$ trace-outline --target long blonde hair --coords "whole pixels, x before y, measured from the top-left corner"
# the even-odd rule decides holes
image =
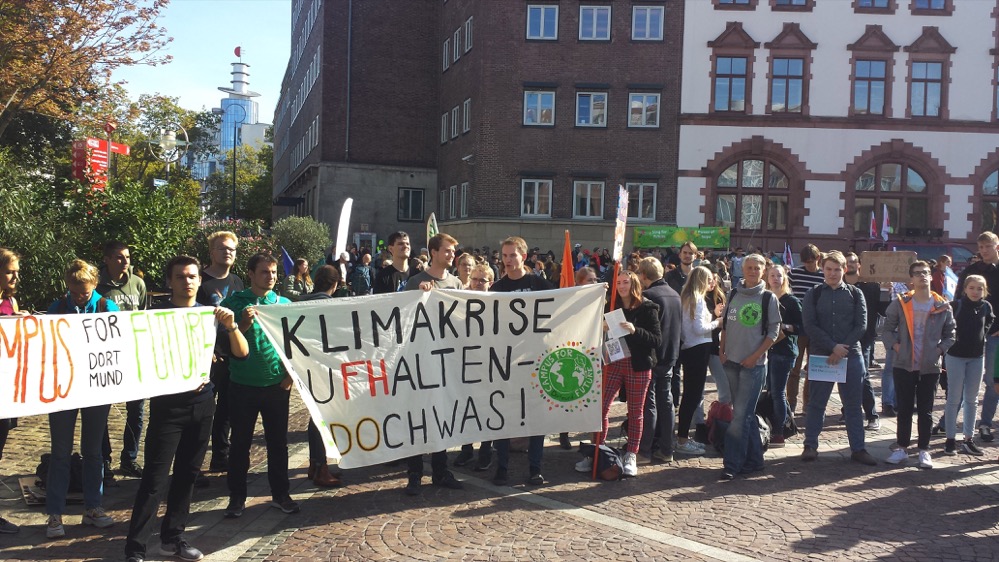
[[[683,287],[680,295],[682,308],[691,320],[695,317],[697,302],[704,299],[709,287],[713,274],[707,267],[699,266],[692,269]]]
[[[6,248],[0,248],[0,268],[4,269],[16,263],[19,263],[19,256],[13,251]],[[16,286],[10,290],[0,289],[0,299],[12,298],[16,293]]]

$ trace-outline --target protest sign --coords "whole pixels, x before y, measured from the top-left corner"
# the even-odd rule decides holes
[[[860,273],[862,281],[881,282],[909,282],[908,268],[911,263],[917,259],[915,251],[866,251],[861,254],[862,269]]]
[[[189,391],[195,389],[208,379],[216,336],[213,307],[191,308],[88,314],[22,316],[0,317],[0,411],[3,417],[21,417]]]
[[[601,319],[604,303],[604,286],[593,285],[548,291],[515,293],[487,293],[449,290],[417,291],[259,307],[256,317],[290,372],[326,444],[327,456],[346,468],[365,466],[478,441],[570,431],[598,431],[601,426]]]

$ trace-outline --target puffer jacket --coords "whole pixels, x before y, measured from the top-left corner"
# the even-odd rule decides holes
[[[883,333],[883,340],[886,348],[898,343],[899,347],[894,359],[894,367],[908,371],[919,371],[920,374],[941,372],[941,358],[955,342],[955,322],[950,305],[942,296],[932,292],[933,305],[927,318],[922,349],[922,357],[919,365],[915,365],[914,350],[912,343],[913,323],[913,290],[899,295],[888,307]]]

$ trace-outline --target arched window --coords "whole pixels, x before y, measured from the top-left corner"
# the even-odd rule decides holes
[[[789,183],[787,175],[777,166],[765,159],[745,159],[733,164],[721,173],[716,180],[717,201],[716,210],[716,225],[730,227],[733,232],[784,232],[788,231]]]
[[[855,184],[854,217],[853,226],[856,234],[866,237],[870,233],[871,213],[874,212],[876,229],[879,234],[883,220],[883,211],[887,208],[891,233],[904,233],[905,229],[914,228],[923,229],[929,227],[929,198],[926,180],[920,173],[903,163],[889,162],[871,167],[861,174]]]
[[[997,232],[997,215],[999,215],[999,169],[988,175],[982,185],[982,196],[980,209],[981,225],[981,230]]]

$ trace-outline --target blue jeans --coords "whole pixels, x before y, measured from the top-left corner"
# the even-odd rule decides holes
[[[881,399],[882,409],[889,406],[895,409],[896,403],[894,381],[892,373],[893,371],[894,351],[890,346],[886,346],[886,356],[884,366],[882,372],[882,390]]]
[[[758,365],[751,368],[742,367],[739,363],[728,361],[724,365],[730,389],[733,396],[733,419],[725,435],[724,448],[724,469],[733,474],[761,470],[764,466],[762,444],[757,417],[755,412],[758,400],[763,387],[766,374],[766,365]]]
[[[986,338],[985,361],[985,367],[983,377],[985,389],[979,426],[984,425],[991,427],[999,402],[999,395],[995,390],[995,384],[993,379],[994,373],[994,363],[996,355],[996,351],[999,346],[999,336],[989,336]]]
[[[529,463],[530,473],[535,474],[540,473],[543,458],[545,435],[529,437],[528,459]],[[501,439],[494,441],[494,447],[497,453],[497,468],[504,471],[508,470],[509,457],[510,453],[510,439]]]
[[[46,484],[46,513],[50,515],[63,515],[70,482],[70,461],[73,450],[76,422],[78,413],[82,419],[81,440],[81,452],[83,459],[83,487],[85,510],[101,507],[103,488],[103,465],[102,444],[107,422],[110,405],[103,405],[86,408],[66,410],[49,414],[51,445],[51,455]]]
[[[718,354],[712,354],[709,356],[708,367],[710,372],[716,384],[717,396],[718,401],[725,403],[731,403],[732,399],[732,394],[724,367]]]
[[[846,427],[851,451],[856,452],[865,450],[864,416],[861,403],[862,397],[863,378],[866,371],[861,354],[852,349],[847,358],[846,383],[838,383],[840,397],[842,402],[846,419]],[[818,438],[823,426],[826,408],[834,383],[821,381],[811,381],[810,395],[807,410],[804,445],[817,449],[818,445]]]
[[[973,437],[975,429],[975,418],[977,403],[977,398],[981,384],[984,367],[984,356],[973,358],[956,357],[948,355],[946,359],[947,367],[948,389],[945,411],[945,426],[947,438],[952,439],[956,437],[958,409],[963,409],[963,433],[966,439]]]
[[[781,435],[788,416],[789,406],[786,395],[786,388],[790,372],[795,362],[795,356],[774,353],[768,356],[767,377],[768,387],[773,403],[772,433]]]

